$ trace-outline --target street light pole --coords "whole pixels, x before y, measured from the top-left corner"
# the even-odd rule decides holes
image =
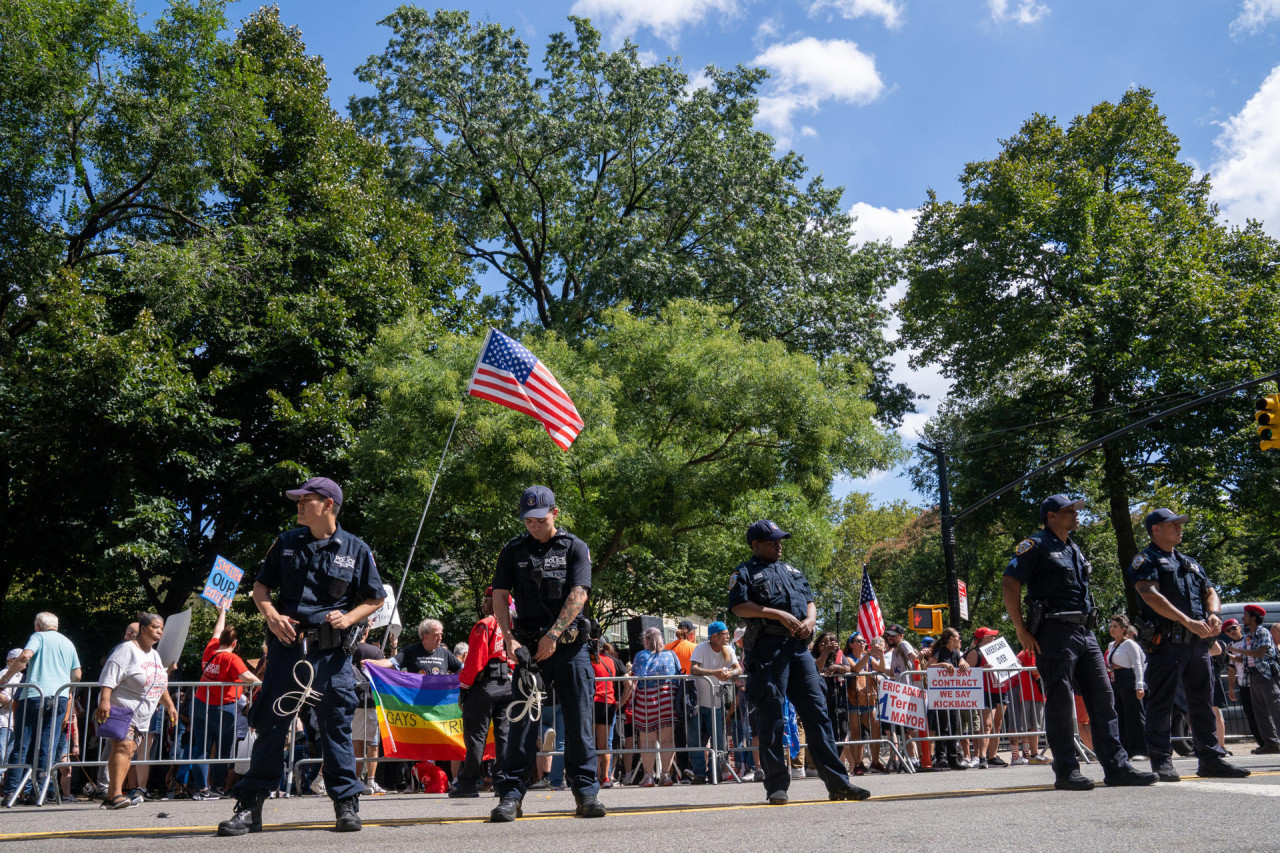
[[[838,642],[840,635],[840,621],[842,610],[842,600],[839,598],[835,598],[833,604],[833,610],[835,614],[835,631]]]
[[[939,481],[941,527],[945,570],[946,570],[951,627],[959,629],[961,623],[959,600],[958,579],[955,561],[955,549],[954,520],[951,513],[947,465],[948,457],[944,448],[934,448],[919,442],[918,448],[934,455],[937,460]]]

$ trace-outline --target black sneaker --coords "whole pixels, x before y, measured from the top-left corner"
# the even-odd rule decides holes
[[[1200,760],[1196,776],[1203,778],[1243,778],[1249,776],[1251,771],[1231,764],[1216,756]]]
[[[583,797],[578,803],[575,812],[576,816],[586,818],[601,818],[607,815],[606,807],[599,801],[597,797],[592,795]]]
[[[958,758],[950,758],[945,766],[951,770],[966,770],[970,767],[964,762]]]
[[[1004,767],[1008,766],[1007,762],[997,755],[986,758],[988,765],[994,767]]]
[[[1077,769],[1071,771],[1069,775],[1059,777],[1055,780],[1054,787],[1059,790],[1086,791],[1094,790],[1095,784],[1091,779],[1086,777]]]
[[[345,798],[335,801],[334,806],[336,820],[334,829],[339,832],[357,832],[362,830],[362,822],[358,814],[359,806],[357,796],[350,796]]]
[[[1152,761],[1152,769],[1157,777],[1159,782],[1166,783],[1173,783],[1180,782],[1182,779],[1172,764],[1171,759],[1167,758],[1160,762]]]
[[[707,784],[707,777],[703,775],[699,775],[695,774],[690,782],[694,785],[703,785]]]
[[[235,811],[231,819],[218,823],[216,834],[222,837],[243,835],[262,831],[262,806],[266,796],[262,793],[254,793],[245,795],[236,800]]]
[[[1123,787],[1146,786],[1154,784],[1158,781],[1157,773],[1139,771],[1130,764],[1125,764],[1116,768],[1110,773],[1104,774],[1104,784],[1110,787]]]
[[[521,800],[513,797],[505,797],[500,800],[498,805],[491,811],[489,820],[494,823],[501,822],[511,822],[522,816],[522,805]]]
[[[850,784],[848,786],[829,793],[829,800],[834,801],[860,801],[868,798],[872,795],[869,790]]]
[[[478,790],[471,788],[461,788],[453,787],[448,790],[447,795],[450,798],[478,798],[479,794]]]
[[[788,803],[789,799],[787,792],[783,790],[778,790],[780,791],[769,792],[767,796],[767,800],[770,805],[784,805]]]
[[[551,789],[552,785],[548,777],[542,777],[542,778],[528,785],[528,790],[544,790]]]

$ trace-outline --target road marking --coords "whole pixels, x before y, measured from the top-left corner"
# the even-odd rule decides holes
[[[0,834],[0,842],[134,837],[169,837],[173,838],[213,836],[217,826],[194,826],[110,828]],[[850,803],[821,800],[797,800],[781,806],[762,803],[657,806],[653,807],[610,807],[609,813],[616,816],[676,814],[698,812],[717,812],[756,809],[777,809],[822,806],[849,807]],[[1054,790],[1051,784],[990,788],[980,788],[952,791],[873,795],[866,803],[939,800],[1007,795]],[[487,816],[441,817],[368,819],[362,821],[365,827],[403,827],[483,823],[487,822]],[[1266,796],[1280,796],[1280,787],[1231,781],[1185,780],[1175,786],[1225,789],[1228,784],[1230,791]],[[264,824],[264,833],[300,830],[332,830],[332,821]],[[520,822],[576,819],[573,810],[524,815]],[[1280,771],[1254,771],[1253,777],[1280,776]],[[1160,788],[1174,788],[1175,784],[1164,784]]]

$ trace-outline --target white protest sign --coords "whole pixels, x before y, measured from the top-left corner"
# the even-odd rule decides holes
[[[882,678],[877,705],[879,719],[883,722],[916,730],[923,730],[927,728],[926,713],[926,690],[922,688]]]
[[[993,673],[1001,685],[1014,674],[1013,670],[1020,666],[1015,654],[1005,638],[999,636],[978,649],[990,670],[999,670]]]
[[[368,622],[371,629],[377,629],[390,624],[394,616],[399,617],[395,612],[396,608],[395,596],[390,586],[383,584],[384,598],[383,604],[369,617]]]
[[[932,668],[928,671],[927,698],[927,705],[930,710],[981,710],[984,706],[982,670],[971,670],[966,673],[957,672],[949,675],[944,669]]]
[[[165,621],[163,634],[157,645],[157,650],[166,669],[177,661],[187,640],[191,623],[192,611],[188,609],[169,617]]]
[[[960,619],[967,621],[969,617],[967,594],[967,588],[964,580],[957,580],[958,590],[958,596]]]

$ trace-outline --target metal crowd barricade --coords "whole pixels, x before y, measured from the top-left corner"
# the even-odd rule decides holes
[[[179,777],[184,769],[199,765],[230,766],[237,762],[235,754],[245,708],[260,684],[189,681],[170,681],[166,688],[174,698],[180,718],[176,729],[170,722],[162,704],[158,704],[147,733],[131,763],[131,767],[178,767]],[[77,750],[80,757],[76,760],[57,758],[43,782],[38,798],[41,805],[48,798],[51,781],[63,770],[73,771],[79,769],[96,779],[96,785],[106,787],[107,740],[96,735],[96,725],[91,726],[98,703],[100,682],[77,682],[61,686],[53,698],[67,695],[69,712],[79,719]],[[239,689],[246,698],[245,704],[206,705],[194,693],[199,688],[214,690]],[[204,757],[195,757],[197,744],[203,744]],[[197,709],[200,713],[200,725],[195,725]],[[59,798],[62,792],[59,786],[54,792]],[[229,712],[231,719],[217,715]],[[215,750],[211,755],[209,747],[212,742]],[[227,710],[227,705],[233,705],[235,710]]]
[[[37,686],[16,683],[11,687],[4,688],[13,701],[11,734],[14,739],[10,745],[8,754],[0,755],[0,778],[7,784],[12,773],[21,770],[21,775],[13,788],[13,792],[5,801],[5,806],[12,807],[29,781],[38,784],[36,764],[38,760],[39,746],[42,742],[44,717],[43,706],[46,699],[42,689]],[[30,761],[9,763],[9,755],[19,752],[23,739],[21,731],[25,728],[30,703],[35,703],[36,715],[33,734],[28,747],[36,757]],[[48,752],[50,762],[56,757],[51,754],[54,750],[51,745]],[[0,793],[5,788],[0,786]]]
[[[851,685],[856,687],[858,678],[869,678],[876,687],[883,675],[873,670],[829,676],[821,676],[825,682],[832,682],[840,692],[837,700],[833,702],[829,695],[827,709],[836,738],[835,746],[842,753],[852,747],[869,747],[872,751],[873,767],[878,758],[878,751],[882,748],[892,754],[887,768],[896,769],[900,772],[915,773],[915,768],[899,749],[897,743],[885,732],[891,725],[880,720],[874,701],[867,712],[855,711],[854,707],[867,707],[854,704],[849,697],[849,689]],[[853,736],[861,734],[864,712],[867,718],[867,738]],[[838,736],[840,731],[846,731],[848,736],[843,738]],[[840,720],[835,719],[835,714],[843,714],[844,718]],[[807,743],[800,743],[801,748],[807,747]]]
[[[418,763],[411,759],[379,756],[382,735],[376,721],[376,701],[370,692],[360,700],[353,715],[352,726],[352,743],[359,741],[363,746],[363,751],[355,756],[358,776],[360,765],[402,764],[413,765]],[[305,794],[314,782],[315,776],[304,776],[301,769],[322,764],[322,756],[310,754],[312,744],[301,732],[295,730],[286,747],[290,755],[286,769],[285,788],[281,795],[287,798],[294,793]],[[308,755],[300,755],[299,733],[303,735],[301,747]],[[372,718],[372,728],[368,727]],[[365,737],[356,737],[360,733]]]
[[[923,733],[916,732],[907,739],[916,744],[956,741],[958,749],[962,749],[967,740],[972,750],[974,742],[981,742],[985,746],[988,739],[997,738],[997,753],[1000,740],[1007,740],[1011,752],[1015,744],[1021,744],[1021,750],[1039,756],[1043,754],[1041,742],[1046,736],[1044,721],[1044,700],[1035,698],[1035,686],[1038,675],[1037,667],[1007,667],[998,669],[974,667],[983,673],[981,707],[969,709],[928,709],[929,730]],[[1002,697],[997,701],[1005,710],[999,723],[988,733],[982,728],[981,711],[994,711],[992,696]],[[996,691],[989,690],[986,673],[1009,672],[1009,676]],[[912,683],[927,689],[928,674],[937,669],[909,672]],[[1085,748],[1076,734],[1077,749],[1086,761],[1092,760],[1092,754]],[[941,732],[943,716],[946,713],[946,732]],[[1032,687],[1030,695],[1024,695],[1028,684]],[[1023,673],[1031,674],[1031,679],[1023,679]]]

